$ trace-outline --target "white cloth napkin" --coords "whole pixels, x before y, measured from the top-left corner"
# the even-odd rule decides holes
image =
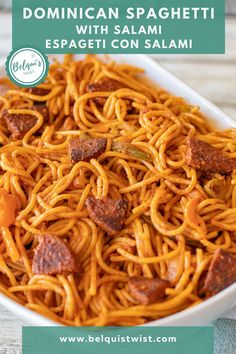
[[[227,318],[223,318],[218,320],[213,323],[214,327],[214,354],[236,354],[236,320],[232,319]],[[224,315],[227,316],[232,316],[236,319],[236,309],[235,309],[230,312]]]

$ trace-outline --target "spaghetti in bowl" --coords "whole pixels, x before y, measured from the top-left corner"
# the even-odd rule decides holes
[[[207,299],[235,281],[235,239],[233,227],[234,199],[234,147],[235,131],[214,132],[197,106],[192,106],[183,99],[167,93],[165,89],[147,84],[141,79],[141,70],[133,66],[91,56],[75,62],[71,56],[66,56],[64,61],[52,63],[47,81],[38,88],[29,90],[10,88],[2,99],[1,144],[1,197],[3,208],[1,255],[1,292],[30,309],[64,325],[139,325],[168,316],[193,306]],[[230,120],[210,105],[211,118],[222,116],[226,125]],[[162,83],[166,74],[157,66],[157,82]],[[229,265],[230,272],[221,269],[222,260]],[[189,102],[199,103],[199,96],[195,95]],[[182,86],[183,96],[193,93]],[[223,293],[206,301],[204,305],[220,297]],[[11,212],[5,212],[10,200]],[[232,287],[223,292],[232,294]],[[209,106],[201,99],[205,110]],[[169,82],[165,87],[172,92]],[[172,85],[178,83],[171,78]]]

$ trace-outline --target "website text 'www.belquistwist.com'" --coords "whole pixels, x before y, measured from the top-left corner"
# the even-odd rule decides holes
[[[93,335],[77,336],[60,336],[59,339],[60,343],[105,343],[109,344],[116,343],[175,343],[177,342],[177,338],[173,336],[156,336],[158,337],[148,336],[139,335],[137,336],[131,336],[127,335],[127,336],[116,335],[108,336],[101,334],[102,335],[91,336]]]

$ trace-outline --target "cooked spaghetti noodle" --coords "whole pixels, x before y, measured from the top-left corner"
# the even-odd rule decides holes
[[[0,248],[0,291],[15,301],[61,324],[73,326],[138,325],[173,314],[203,301],[208,296],[200,294],[199,289],[216,249],[220,248],[236,255],[236,172],[225,175],[218,174],[204,175],[198,170],[187,165],[185,159],[187,138],[196,137],[223,151],[231,158],[236,158],[236,130],[215,132],[208,124],[197,106],[193,106],[142,79],[142,70],[128,65],[118,64],[106,58],[101,60],[94,56],[88,56],[80,61],[74,61],[72,55],[67,55],[62,63],[55,61],[51,64],[48,77],[39,87],[44,94],[14,87],[5,80],[0,83],[9,86],[7,91],[0,99],[1,111],[13,115],[25,115],[34,116],[36,123],[20,138],[13,140],[3,119],[0,126],[1,160],[0,188],[6,191],[8,196],[14,196],[16,203],[7,200],[9,211],[0,211],[8,219],[13,210],[17,214],[10,226],[1,225]],[[77,273],[47,274],[34,274],[32,270],[32,260],[38,244],[38,235],[44,236],[49,234],[56,236],[64,241],[75,255],[81,267]],[[107,197],[127,200],[128,209],[123,228],[114,236],[109,236],[89,215],[85,203],[89,195],[101,200]],[[167,279],[171,285],[165,289],[165,298],[144,306],[131,294],[127,283],[131,277]],[[87,135],[91,138],[107,138],[106,150],[97,157],[89,160],[72,163],[68,155],[68,144],[72,138],[85,139]],[[91,83],[97,83],[105,78],[114,80],[120,84],[119,90],[92,92],[87,89]],[[45,103],[49,113],[47,121],[32,105]],[[130,149],[118,148],[124,144],[129,144]]]

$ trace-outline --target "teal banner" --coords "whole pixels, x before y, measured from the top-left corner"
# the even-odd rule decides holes
[[[194,354],[213,354],[213,327],[135,327],[23,327],[23,354],[63,354],[67,353],[74,354],[106,354],[110,353],[115,354]]]
[[[13,0],[13,49],[36,46],[44,53],[56,54],[69,53],[125,53],[129,54],[140,53],[182,53],[209,53],[216,54],[225,52],[225,7],[224,0],[112,0],[72,0],[68,1],[60,0],[20,0]]]

